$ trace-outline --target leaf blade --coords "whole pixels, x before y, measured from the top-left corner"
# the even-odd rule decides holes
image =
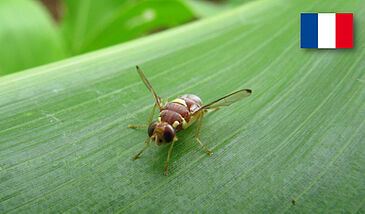
[[[0,79],[1,102],[10,104],[0,108],[0,168],[0,189],[0,207],[2,212],[36,212],[47,206],[47,211],[121,212],[154,211],[174,212],[245,210],[251,212],[312,211],[315,206],[320,211],[342,209],[352,213],[361,206],[363,191],[355,186],[361,185],[362,156],[364,109],[364,68],[363,29],[357,31],[356,43],[359,47],[349,51],[307,51],[299,48],[297,21],[292,18],[302,10],[324,9],[329,6],[335,10],[357,8],[358,22],[362,23],[364,11],[359,1],[342,3],[316,2],[309,6],[305,1],[291,5],[286,1],[263,2],[258,1],[218,16],[188,26],[49,66],[31,70]],[[139,160],[132,162],[129,158],[141,149],[146,135],[145,131],[133,131],[125,127],[132,122],[143,124],[148,117],[153,104],[153,99],[135,72],[135,64],[143,66],[145,74],[161,95],[174,97],[186,93],[197,93],[204,101],[217,98],[242,87],[252,88],[255,92],[250,98],[208,116],[204,121],[200,138],[207,147],[215,153],[210,158],[192,138],[195,130],[189,129],[181,134],[172,155],[169,177],[162,176],[167,148],[149,148]],[[254,21],[256,10],[270,15]],[[144,47],[145,52],[138,52],[138,47]],[[296,200],[296,206],[292,207],[292,199]]]

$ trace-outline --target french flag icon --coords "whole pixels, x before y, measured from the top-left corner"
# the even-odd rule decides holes
[[[301,13],[301,48],[353,48],[353,13]]]

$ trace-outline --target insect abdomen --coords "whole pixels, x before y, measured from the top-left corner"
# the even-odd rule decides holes
[[[184,100],[187,106],[190,113],[192,113],[199,109],[201,107],[202,103],[201,99],[197,96],[192,94],[187,94],[180,97],[178,98]]]
[[[201,104],[202,104],[200,98],[195,95],[187,94],[189,95],[184,95],[172,101],[167,103],[163,108],[160,114],[161,121],[169,123],[172,126],[178,131],[183,130],[185,125],[189,122],[191,115],[191,113],[200,108]]]

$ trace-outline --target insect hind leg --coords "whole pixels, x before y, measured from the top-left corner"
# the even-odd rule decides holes
[[[211,155],[214,153],[210,151],[203,145],[203,144],[198,137],[200,129],[201,126],[204,113],[204,112],[199,113],[201,114],[200,117],[197,129],[196,130],[195,136],[194,137],[197,141],[208,154]],[[212,110],[217,110],[220,108],[216,107],[218,108],[216,108]]]
[[[216,111],[220,109],[221,108],[219,105],[218,107],[211,109],[207,110],[209,109],[205,109],[204,112],[204,113],[208,113]]]

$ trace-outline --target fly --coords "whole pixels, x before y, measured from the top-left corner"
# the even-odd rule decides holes
[[[143,128],[148,126],[148,136],[145,147],[136,155],[132,157],[132,160],[137,159],[145,150],[150,144],[150,140],[154,141],[157,146],[162,145],[171,144],[168,153],[164,174],[167,175],[168,171],[168,166],[170,157],[174,144],[178,140],[176,133],[188,128],[195,122],[199,120],[197,128],[194,137],[196,140],[209,155],[214,154],[205,147],[198,137],[202,122],[203,116],[208,113],[218,110],[223,106],[228,106],[242,99],[251,95],[252,90],[248,89],[244,89],[234,92],[203,106],[201,99],[197,96],[192,94],[187,94],[179,97],[163,105],[162,106],[161,99],[156,93],[147,79],[139,67],[140,66],[136,66],[138,72],[143,82],[152,94],[154,98],[155,103],[147,125],[137,126],[129,125],[130,128]],[[160,113],[157,121],[152,122],[152,121],[156,107],[159,109]]]

